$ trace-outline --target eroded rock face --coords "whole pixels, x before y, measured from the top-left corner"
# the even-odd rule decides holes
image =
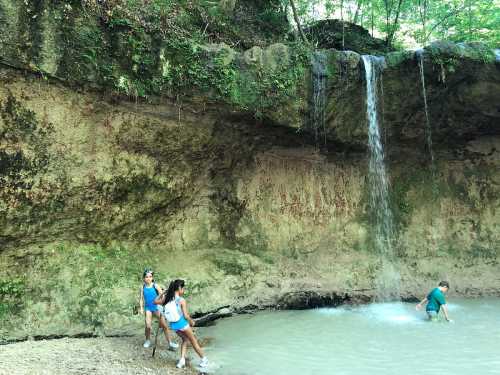
[[[145,97],[158,96],[227,106],[233,111],[311,134],[311,102],[314,95],[312,82],[311,53],[297,44],[276,43],[264,46],[258,45],[238,50],[223,43],[211,44],[188,40],[180,36],[168,37],[159,20],[153,22],[136,10],[125,11],[121,8],[92,10],[84,7],[41,2],[37,6],[19,1],[0,1],[0,16],[4,22],[0,23],[0,61],[15,67],[36,72],[43,76],[52,76],[74,85],[84,84],[130,97]],[[498,134],[500,78],[495,52],[479,44],[459,44],[438,42],[424,49],[425,77],[433,135],[437,143],[489,134]],[[327,49],[315,52],[326,55],[328,75],[326,90],[325,124],[320,137],[333,142],[357,148],[366,146],[364,82],[363,68],[359,54],[372,51],[348,44],[355,52]],[[387,63],[380,89],[385,137],[390,142],[425,142],[424,127],[424,106],[417,59],[413,51],[390,52],[385,55]],[[315,33],[332,31],[338,37],[338,22],[326,21],[311,28]],[[258,13],[271,3],[246,4]],[[351,25],[353,35],[369,36],[366,31]],[[359,45],[374,47],[381,42],[369,38]],[[233,8],[235,2],[221,2],[221,6]],[[319,47],[339,46],[326,43]]]
[[[295,308],[371,300],[380,262],[373,249],[373,227],[368,202],[364,76],[358,52],[325,51],[327,72],[325,125],[319,141],[310,136],[311,75],[308,56],[282,43],[238,52],[224,44],[196,46],[195,58],[213,80],[198,82],[179,100],[170,86],[151,87],[144,84],[168,79],[186,62],[161,40],[151,52],[150,67],[139,64],[127,37],[138,31],[127,24],[105,31],[72,8],[29,11],[21,3],[0,1],[0,60],[4,63],[0,69],[0,266],[1,338],[11,338],[38,335],[125,333],[142,325],[141,318],[132,316],[144,266],[154,266],[159,284],[178,276],[187,279],[193,311],[214,311],[225,305],[236,310],[246,307],[277,306]],[[439,43],[424,50],[425,75],[435,150],[435,169],[431,172],[425,137],[425,123],[419,71],[414,52],[388,53],[383,79],[383,126],[390,184],[390,198],[396,226],[395,248],[402,278],[402,297],[420,296],[440,278],[451,281],[453,295],[498,295],[500,164],[500,140],[498,124],[499,70],[494,55],[480,46]],[[72,30],[77,36],[108,35],[111,49],[91,39],[71,40]],[[42,16],[27,31],[17,22],[33,12]],[[139,88],[146,90],[150,101],[130,100],[116,94],[135,94]],[[146,52],[153,41],[148,33],[138,36]],[[52,20],[71,16],[63,31]]]
[[[154,266],[159,284],[177,276],[187,279],[193,311],[213,311],[225,305],[237,310],[247,306],[307,307],[316,301],[320,304],[370,300],[380,263],[373,250],[366,175],[367,162],[365,152],[340,151],[334,146],[319,152],[314,143],[289,128],[255,123],[215,107],[204,110],[194,104],[180,108],[169,102],[150,104],[108,101],[100,93],[76,92],[57,83],[3,69],[0,92],[2,176],[0,277],[4,310],[2,338],[31,335],[125,333],[142,325],[141,318],[132,316],[144,266]],[[418,144],[393,146],[387,167],[391,178],[391,200],[397,226],[396,248],[402,277],[402,294],[406,298],[420,294],[441,278],[451,280],[453,295],[497,295],[500,291],[498,280],[499,218],[498,214],[500,141],[497,136],[486,136],[464,141],[460,147],[441,147],[436,150],[436,171],[433,178],[425,151]]]
[[[458,45],[451,43],[436,43],[423,50],[426,91],[433,139],[436,144],[449,143],[457,143],[461,140],[489,134],[499,134],[500,115],[497,99],[500,95],[500,70],[495,61],[494,53],[481,45]],[[387,145],[415,142],[425,145],[425,115],[420,73],[417,58],[413,51],[385,54],[386,64],[379,89],[381,120]],[[344,143],[364,147],[367,142],[365,112],[364,76],[362,63],[359,54],[325,51],[330,58],[331,77],[329,81],[326,130],[327,137]]]

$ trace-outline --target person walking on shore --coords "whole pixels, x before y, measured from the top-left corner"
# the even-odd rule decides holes
[[[164,305],[164,314],[169,322],[170,328],[176,332],[182,340],[181,349],[181,357],[177,363],[176,367],[181,368],[185,367],[185,359],[189,342],[201,359],[199,367],[204,368],[208,367],[208,360],[198,342],[191,327],[195,327],[195,322],[190,316],[188,312],[186,300],[182,297],[185,290],[185,281],[178,279],[171,282],[167,291],[155,299],[155,303]]]
[[[154,271],[148,268],[144,270],[143,277],[143,283],[140,289],[140,298],[139,302],[140,306],[140,312],[144,314],[145,320],[145,337],[144,348],[149,348],[151,345],[151,335],[152,319],[155,315],[159,321],[160,328],[162,328],[170,350],[174,350],[178,348],[178,344],[174,343],[170,338],[169,334],[169,330],[165,320],[160,310],[159,306],[154,303],[155,299],[164,291],[154,282]]]

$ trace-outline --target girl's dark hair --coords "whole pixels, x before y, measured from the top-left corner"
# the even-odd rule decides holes
[[[146,276],[146,275],[150,273],[152,275],[153,279],[153,284],[155,280],[154,279],[154,271],[150,268],[146,268],[143,273],[143,280]]]
[[[177,280],[172,281],[169,286],[167,291],[166,296],[164,303],[165,304],[171,301],[175,298],[175,292],[184,287],[185,284],[184,280],[179,279],[175,279]]]

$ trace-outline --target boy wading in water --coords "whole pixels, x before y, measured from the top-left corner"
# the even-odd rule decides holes
[[[438,287],[433,289],[421,302],[416,305],[416,309],[420,310],[425,303],[427,303],[426,310],[428,317],[430,321],[437,321],[438,317],[441,308],[442,308],[446,321],[450,322],[452,321],[449,317],[445,297],[445,293],[447,293],[449,289],[449,283],[446,281],[441,281],[438,286]]]
[[[162,294],[162,289],[154,283],[153,277],[154,273],[151,269],[145,269],[143,276],[143,284],[140,290],[140,310],[145,316],[145,337],[144,348],[148,348],[152,345],[150,340],[151,336],[152,319],[153,315],[157,317],[160,326],[163,330],[166,339],[169,345],[169,350],[174,350],[178,348],[178,344],[174,343],[170,339],[167,325],[159,307],[154,302],[158,295]]]
[[[164,312],[165,316],[169,322],[170,328],[176,332],[182,340],[181,351],[181,357],[176,366],[177,368],[181,368],[185,367],[185,360],[188,343],[191,343],[192,346],[201,359],[199,366],[203,368],[208,367],[208,360],[198,342],[191,327],[195,326],[195,322],[190,316],[188,312],[186,300],[182,297],[185,290],[185,284],[183,280],[178,279],[171,282],[167,291],[156,298],[155,303],[164,305]]]

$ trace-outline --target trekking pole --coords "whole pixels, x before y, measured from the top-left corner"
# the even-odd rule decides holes
[[[158,326],[156,330],[155,339],[154,345],[152,353],[152,357],[156,356],[155,355],[156,350],[157,346],[158,336],[161,328],[162,331],[164,329],[160,327],[160,322],[158,322]]]

